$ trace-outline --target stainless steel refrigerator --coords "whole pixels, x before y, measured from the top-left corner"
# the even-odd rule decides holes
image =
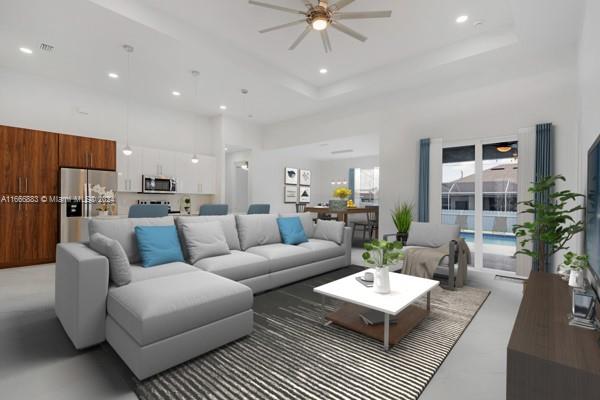
[[[60,211],[60,242],[71,242],[84,241],[88,240],[88,231],[87,224],[90,219],[99,215],[96,204],[88,200],[94,196],[91,189],[97,184],[116,193],[117,189],[117,172],[82,169],[61,168],[60,175],[60,184],[62,201]]]

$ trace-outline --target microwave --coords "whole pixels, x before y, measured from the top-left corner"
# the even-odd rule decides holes
[[[152,176],[142,176],[142,193],[176,193],[177,189],[176,180],[172,178]]]

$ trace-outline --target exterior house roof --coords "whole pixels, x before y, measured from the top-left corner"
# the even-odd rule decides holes
[[[518,186],[517,182],[518,172],[518,164],[502,164],[483,171],[482,177],[483,185],[483,193],[517,193]],[[442,184],[442,192],[445,194],[471,194],[475,192],[474,184],[476,175],[472,174],[456,180]]]

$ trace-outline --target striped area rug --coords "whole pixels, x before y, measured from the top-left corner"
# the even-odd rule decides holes
[[[439,288],[432,292],[431,315],[388,352],[382,351],[382,343],[334,325],[322,326],[321,298],[311,291],[315,287],[358,271],[360,267],[349,267],[260,295],[255,298],[255,331],[249,336],[143,381],[135,383],[135,392],[142,400],[165,399],[294,399],[311,400],[334,399],[417,399],[488,296],[490,291],[468,287],[452,292]],[[331,311],[338,305],[332,302],[325,307]]]

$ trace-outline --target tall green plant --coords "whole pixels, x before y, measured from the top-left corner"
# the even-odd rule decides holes
[[[513,231],[518,239],[522,248],[514,254],[524,254],[533,258],[537,263],[540,271],[545,271],[546,267],[551,256],[560,250],[568,249],[567,242],[577,234],[583,231],[584,227],[583,221],[574,219],[574,215],[585,208],[575,202],[584,195],[565,190],[554,192],[557,181],[567,181],[562,175],[547,177],[531,186],[528,191],[534,194],[547,194],[548,202],[537,202],[533,200],[518,202],[526,207],[521,213],[527,213],[535,216],[535,221],[513,225]],[[526,247],[530,243],[534,244],[531,250]]]
[[[402,202],[401,204],[397,204],[391,213],[393,221],[396,227],[398,233],[405,234],[403,233],[408,233],[411,224],[413,220],[413,216],[414,204],[406,202]]]

